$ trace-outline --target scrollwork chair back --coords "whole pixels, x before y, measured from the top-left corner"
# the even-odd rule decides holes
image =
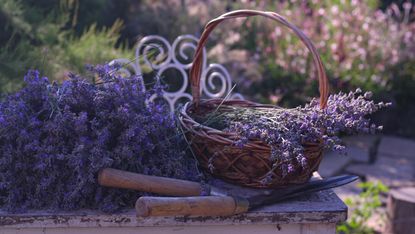
[[[164,37],[156,35],[150,35],[141,39],[138,44],[135,51],[135,59],[131,60],[123,58],[116,59],[110,62],[125,65],[118,71],[126,76],[135,75],[142,76],[149,67],[156,75],[156,79],[162,79],[167,88],[163,89],[162,97],[168,104],[172,112],[184,100],[192,101],[192,96],[187,92],[189,89],[188,71],[192,65],[192,59],[189,52],[194,52],[199,39],[192,35],[182,35],[177,37],[171,45]],[[242,95],[238,93],[233,93],[227,94],[231,91],[232,85],[232,80],[226,68],[220,64],[212,63],[207,65],[206,50],[203,51],[203,68],[201,80],[201,95],[207,98],[218,98],[227,96],[232,99],[243,99]],[[165,72],[171,69],[176,70],[178,75],[170,77],[166,77]],[[179,83],[179,88],[173,91],[169,89],[169,83]],[[149,88],[148,83],[146,86],[143,81],[143,89]],[[152,100],[156,98],[156,94],[149,98]]]

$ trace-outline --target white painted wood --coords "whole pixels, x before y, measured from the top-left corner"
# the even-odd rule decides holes
[[[107,214],[92,210],[83,210],[72,212],[59,212],[35,211],[19,214],[13,214],[0,210],[0,234],[53,233],[98,233],[102,234],[111,233],[119,234],[128,233],[176,233],[181,234],[194,233],[198,234],[209,233],[236,233],[240,234],[249,233],[257,234],[266,233],[295,233],[316,234],[335,233],[335,225],[340,222],[345,221],[347,216],[347,208],[332,190],[327,190],[309,194],[287,201],[260,208],[246,213],[227,217],[185,217],[181,216],[171,217],[150,217],[146,218],[136,217],[135,210],[129,210],[116,214]],[[249,193],[248,188],[244,192]]]
[[[335,224],[311,224],[297,225],[293,224],[277,225],[268,224],[266,225],[230,225],[224,226],[220,225],[212,226],[179,226],[157,227],[126,227],[98,228],[100,227],[92,228],[49,228],[45,229],[41,228],[21,229],[4,229],[0,230],[0,234],[67,234],[71,233],[82,234],[134,234],[138,233],[143,234],[162,234],[166,233],[183,234],[202,234],[206,233],[213,234],[290,234],[335,234]]]
[[[61,212],[53,213],[42,211],[36,211],[20,214],[11,214],[0,210],[0,228],[35,228],[46,227],[50,228],[71,227],[117,227],[121,226],[126,227],[157,226],[173,226],[228,225],[251,224],[283,224],[336,223],[345,221],[347,213],[347,208],[344,204],[335,194],[332,190],[327,190],[314,193],[284,202],[275,204],[245,213],[228,217],[185,217],[181,216],[171,217],[154,217],[144,218],[136,217],[134,210],[130,210],[119,214],[106,214],[101,212],[90,210],[84,210],[73,212]]]
[[[306,224],[301,226],[301,234],[332,234],[336,233],[336,224],[320,224],[316,225],[310,224]]]

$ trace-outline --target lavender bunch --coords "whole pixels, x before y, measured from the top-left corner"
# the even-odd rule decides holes
[[[140,194],[134,191],[103,188],[96,183],[97,172],[104,167],[109,167],[141,173],[195,180],[197,176],[194,160],[185,155],[186,144],[180,136],[174,117],[165,105],[148,102],[150,96],[161,91],[159,87],[149,91],[142,90],[142,78],[136,77],[122,78],[115,73],[113,66],[104,65],[90,68],[102,83],[95,85],[76,75],[70,75],[70,79],[59,85],[50,82],[36,71],[29,71],[25,78],[26,86],[18,92],[9,96],[0,103],[0,207],[12,211],[23,211],[27,209],[59,209],[70,210],[84,208],[97,208],[109,212],[132,206]]]
[[[356,91],[345,94],[341,93],[329,96],[327,108],[322,110],[319,106],[319,100],[314,99],[308,104],[303,107],[298,107],[293,109],[271,108],[260,108],[229,106],[224,105],[219,107],[217,111],[211,113],[204,118],[196,117],[197,121],[202,122],[207,125],[228,132],[238,133],[239,138],[235,143],[236,146],[243,147],[250,140],[260,140],[266,143],[270,146],[271,150],[270,158],[274,164],[272,170],[279,166],[284,177],[294,172],[295,168],[301,167],[305,170],[308,166],[308,161],[304,154],[304,142],[317,143],[322,140],[325,148],[332,149],[344,152],[344,148],[339,137],[336,136],[340,133],[354,134],[363,133],[374,133],[383,128],[371,123],[367,116],[390,104],[376,103],[369,98],[373,95],[369,92],[362,94],[362,90],[358,89]],[[271,180],[272,172],[264,183]]]

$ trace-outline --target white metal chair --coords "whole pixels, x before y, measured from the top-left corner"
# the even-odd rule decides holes
[[[156,77],[163,77],[166,70],[171,69],[177,70],[181,77],[175,76],[163,80],[165,81],[173,79],[182,79],[179,81],[174,82],[182,85],[178,89],[173,91],[163,90],[163,97],[168,104],[171,110],[174,111],[178,103],[185,99],[191,100],[192,96],[187,92],[189,84],[188,75],[188,71],[192,65],[192,59],[189,55],[189,51],[194,52],[199,39],[192,35],[182,35],[177,37],[171,44],[163,37],[156,35],[149,35],[140,40],[135,51],[135,59],[131,60],[123,58],[116,59],[110,62],[124,65],[120,72],[128,76],[135,74],[141,76],[145,73],[145,67],[150,68],[156,73]],[[232,85],[232,80],[226,68],[220,64],[207,64],[206,51],[204,51],[203,58],[203,68],[201,82],[201,94],[207,98],[216,98],[225,97],[231,91]],[[242,95],[238,93],[231,93],[228,98],[235,99],[243,99]],[[153,95],[149,100],[152,100],[157,96]],[[150,54],[157,54],[150,59]],[[150,87],[143,84],[143,89]]]

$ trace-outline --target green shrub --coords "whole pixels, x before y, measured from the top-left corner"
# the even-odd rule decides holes
[[[357,186],[363,190],[357,198],[349,198],[344,201],[349,207],[352,211],[350,216],[347,221],[337,226],[337,233],[348,234],[354,233],[365,234],[374,233],[374,230],[370,227],[367,226],[367,222],[374,213],[378,211],[378,209],[382,204],[379,195],[388,191],[388,188],[380,181],[375,183],[368,182],[361,183]]]
[[[43,0],[39,1],[23,0],[2,0],[0,7],[0,24],[0,42],[3,44],[0,48],[0,93],[5,93],[17,90],[22,85],[21,78],[28,69],[33,68],[39,69],[44,74],[54,80],[61,80],[65,79],[67,71],[81,72],[85,63],[94,64],[106,62],[118,57],[133,57],[122,47],[117,46],[123,24],[120,20],[114,21],[111,27],[97,27],[96,24],[86,25],[80,35],[75,29],[79,1],[64,0],[58,1]]]

